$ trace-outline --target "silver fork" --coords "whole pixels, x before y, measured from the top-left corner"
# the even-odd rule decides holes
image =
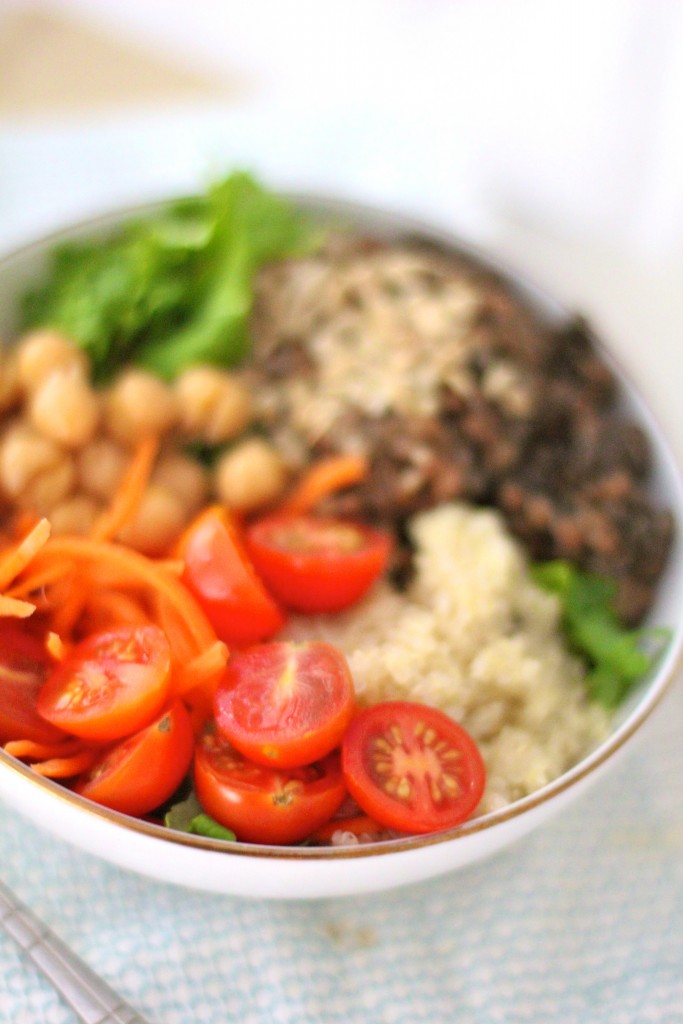
[[[4,885],[0,881],[0,924],[49,981],[84,1024],[149,1024],[148,1020],[140,1015],[127,1003]]]

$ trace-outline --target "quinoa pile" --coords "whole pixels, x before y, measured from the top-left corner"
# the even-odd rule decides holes
[[[530,578],[527,557],[520,543],[510,536],[499,513],[453,502],[416,515],[409,526],[416,549],[414,576],[404,594],[384,583],[360,604],[337,616],[301,617],[290,622],[286,633],[294,639],[324,639],[341,649],[348,659],[359,701],[365,705],[392,699],[420,701],[439,708],[462,724],[478,743],[487,766],[487,786],[478,814],[499,808],[542,787],[573,765],[606,735],[608,712],[586,698],[583,664],[569,652],[560,625],[560,608],[556,597],[536,586]]]

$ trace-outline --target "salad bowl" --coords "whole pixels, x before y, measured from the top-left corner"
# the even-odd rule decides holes
[[[169,829],[151,820],[138,819],[98,805],[57,782],[37,776],[30,767],[0,749],[0,798],[48,831],[86,851],[122,867],[170,883],[221,893],[260,898],[307,899],[380,891],[442,875],[495,854],[563,812],[575,799],[584,797],[605,772],[617,764],[676,678],[683,655],[683,561],[676,529],[671,549],[646,625],[667,630],[667,645],[654,665],[613,715],[608,734],[570,769],[527,796],[441,832],[340,846],[279,846],[226,841]],[[437,225],[421,223],[403,215],[323,196],[293,195],[292,202],[317,217],[357,224],[379,238],[421,237],[439,247],[465,254],[503,277],[513,290],[548,320],[560,324],[570,315],[559,303],[510,268],[459,239]],[[76,239],[106,237],[116,226],[159,207],[155,206],[119,210],[32,243],[0,259],[0,337],[9,338],[15,333],[19,298],[43,274],[55,245]],[[598,341],[599,350],[620,384],[622,411],[641,425],[649,440],[652,453],[651,493],[656,502],[670,510],[677,529],[683,521],[683,486],[676,461],[655,416],[614,358]]]

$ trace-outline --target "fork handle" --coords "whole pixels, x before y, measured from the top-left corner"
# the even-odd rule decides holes
[[[49,981],[84,1024],[150,1024],[127,1003],[6,887],[0,881],[0,924]]]

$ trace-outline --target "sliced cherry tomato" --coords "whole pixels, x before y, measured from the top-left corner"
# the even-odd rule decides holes
[[[311,838],[316,843],[329,844],[335,833],[340,832],[349,833],[358,838],[365,836],[376,836],[383,828],[378,822],[363,813],[349,817],[342,817],[336,816],[315,831]]]
[[[161,710],[167,698],[170,680],[171,658],[169,645],[164,633],[155,624],[122,627],[92,635],[77,645],[57,667],[40,690],[37,702],[38,711],[47,721],[83,738],[106,742],[127,736],[150,723]]]
[[[222,825],[233,830],[240,841],[280,845],[303,840],[334,815],[344,800],[346,792],[337,751],[312,765],[286,770],[276,770],[260,766],[246,759],[214,731],[205,732],[195,750],[194,777],[196,795],[204,810]]]
[[[140,817],[157,808],[174,793],[191,767],[194,745],[194,736],[189,715],[182,702],[175,701],[156,721],[109,749],[74,787],[75,791],[97,803],[129,815]]]
[[[348,665],[342,653],[328,643],[317,641],[302,643],[274,641],[252,647],[234,655],[217,690],[214,705],[216,725],[221,734],[248,758],[263,765],[284,768],[306,765],[326,755],[338,745],[355,711],[354,689]]]
[[[44,640],[41,635],[25,624],[0,620],[0,744],[17,739],[26,739],[39,743],[53,743],[65,736],[62,731],[41,718],[36,709],[37,696],[54,665],[46,651]]]
[[[359,600],[386,569],[391,549],[391,541],[387,534],[359,523],[303,515],[299,516],[272,516],[253,523],[246,530],[246,543],[256,569],[269,589],[286,608],[305,613],[337,612]]]
[[[183,581],[204,610],[220,639],[230,644],[245,645],[271,638],[284,624],[285,616],[269,593],[254,569],[235,524],[227,512],[218,506],[212,506],[206,510],[188,527],[179,544],[178,553],[184,562]]]
[[[407,702],[396,701],[377,704],[362,711],[349,726],[342,745],[342,760],[344,776],[350,793],[365,812],[386,827],[409,833],[427,833],[447,829],[464,821],[476,807],[483,793],[486,773],[484,763],[475,742],[461,726],[445,714],[428,706]]]

